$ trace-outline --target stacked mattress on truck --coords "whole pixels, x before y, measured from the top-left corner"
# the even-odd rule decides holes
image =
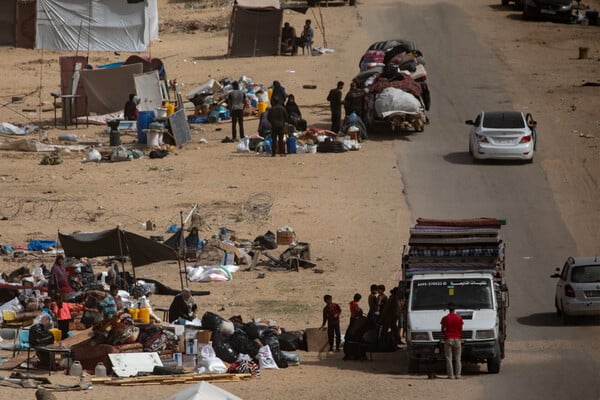
[[[500,236],[500,226],[505,222],[492,218],[485,218],[454,220],[440,220],[419,218],[416,225],[410,229],[410,240],[404,256],[404,265],[406,277],[417,274],[455,271],[456,272],[479,272],[494,273],[499,277],[503,275],[504,269],[504,244]]]

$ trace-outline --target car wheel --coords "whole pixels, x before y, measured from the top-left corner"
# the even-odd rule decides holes
[[[527,5],[526,0],[523,5],[523,9],[522,18],[525,20],[529,20],[530,18],[529,11],[529,7]]]
[[[563,325],[567,326],[572,324],[573,320],[573,318],[572,317],[568,315],[563,311],[561,314],[561,321]]]

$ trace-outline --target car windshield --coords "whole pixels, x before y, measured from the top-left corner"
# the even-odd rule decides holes
[[[589,266],[577,266],[572,269],[571,276],[571,282],[576,283],[593,283],[600,282],[600,265],[591,265]]]
[[[490,309],[493,307],[492,296],[492,291],[489,280],[485,279],[432,279],[415,281],[412,288],[411,299],[411,310],[433,310],[446,309],[448,304],[452,302],[456,304],[457,308],[464,309]]]
[[[486,112],[484,115],[482,127],[484,128],[499,129],[515,129],[524,128],[525,124],[521,113],[517,112]]]

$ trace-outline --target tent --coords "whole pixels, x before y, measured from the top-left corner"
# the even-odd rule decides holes
[[[221,388],[206,381],[202,381],[166,398],[165,400],[242,400],[240,397],[236,396]]]
[[[157,0],[151,0],[140,2],[133,2],[122,0],[37,0],[36,31],[36,49],[46,49],[66,51],[84,50],[95,51],[117,51],[144,52],[152,40],[158,39],[158,11]]]
[[[0,45],[6,45],[65,51],[87,50],[94,51],[120,51],[141,52],[146,50],[151,41],[158,40],[158,0],[1,0],[0,5]]]
[[[73,257],[124,256],[129,256],[134,268],[161,261],[172,260],[178,260],[179,258],[176,251],[169,247],[155,241],[136,234],[117,228],[93,233],[63,234],[59,232],[59,240],[66,256]]]
[[[281,29],[283,17],[283,10],[280,6],[279,0],[235,0],[232,13],[229,32],[228,55],[232,57],[245,57],[278,55],[280,51]]]

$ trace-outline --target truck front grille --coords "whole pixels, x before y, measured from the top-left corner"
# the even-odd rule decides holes
[[[468,339],[472,339],[473,337],[473,332],[471,331],[463,331],[461,335],[461,339],[465,340]],[[441,331],[434,331],[433,333],[432,331],[433,339],[436,340],[443,340],[443,335]]]

